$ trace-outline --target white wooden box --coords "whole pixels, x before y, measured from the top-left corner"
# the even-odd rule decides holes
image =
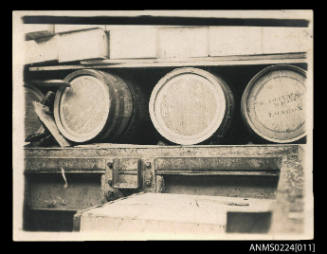
[[[286,27],[263,27],[262,37],[263,49],[263,53],[278,53],[301,52],[305,52],[312,48],[312,34],[310,34],[310,30],[308,28]]]
[[[262,31],[260,27],[233,26],[222,26],[220,27],[209,27],[209,56],[217,56],[240,55],[249,55],[258,54],[262,53],[262,46],[261,35]]]
[[[157,41],[157,30],[154,28],[138,28],[134,28],[118,29],[110,29],[109,34],[110,39],[109,46],[110,54],[110,59],[122,59],[145,58],[154,58],[158,55],[156,53]]]
[[[103,29],[95,29],[93,30],[87,30],[62,34],[58,34],[58,42],[59,62],[67,62],[84,60],[91,59],[103,59],[108,58],[108,37]]]
[[[208,27],[168,27],[166,28],[159,28],[158,33],[158,54],[159,58],[177,58],[200,57],[208,57]]]
[[[57,36],[53,36],[53,37],[42,40],[34,41],[36,40],[25,41],[25,64],[42,63],[40,62],[57,61],[58,59],[58,50],[57,46],[58,42],[58,38]]]
[[[269,199],[251,199],[198,195],[175,194],[169,193],[140,193],[121,199],[116,200],[97,207],[78,212],[75,216],[75,230],[78,224],[80,232],[87,232],[94,231],[112,233],[124,233],[128,232],[141,233],[169,233],[173,234],[186,233],[199,235],[200,234],[217,234],[226,233],[227,217],[228,212],[268,212],[272,210],[274,201]]]

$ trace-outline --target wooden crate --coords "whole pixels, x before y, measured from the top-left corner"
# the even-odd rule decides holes
[[[283,27],[262,27],[262,53],[264,54],[294,52],[305,52],[312,48],[312,35],[309,29],[307,28]]]
[[[204,57],[208,56],[208,27],[168,27],[164,28],[158,28],[158,58],[177,58],[200,57]]]
[[[258,54],[262,53],[262,41],[260,40],[262,31],[260,27],[240,27],[242,26],[230,27],[222,26],[220,27],[209,27],[209,56],[217,56],[240,55],[247,55]]]
[[[60,63],[64,62],[77,61],[89,59],[104,59],[108,57],[108,37],[103,29],[95,29],[93,30],[87,30],[57,35],[58,37],[58,60]]]
[[[156,55],[157,39],[157,32],[155,28],[129,28],[113,29],[111,28],[109,32],[110,34],[110,43],[109,41],[110,57],[112,59],[122,59],[145,58],[155,58],[157,54]]]
[[[58,36],[55,36],[48,38],[46,40],[42,40],[34,41],[36,40],[25,41],[25,64],[42,63],[40,62],[57,61],[58,59],[58,53],[59,55],[57,44],[58,46]]]
[[[130,232],[139,233],[168,233],[177,234],[181,233],[202,234],[218,234],[225,233],[227,228],[227,221],[228,213],[254,213],[271,212],[274,202],[271,198],[266,200],[254,199],[232,198],[214,196],[159,193],[142,193],[137,194],[105,204],[104,205],[78,212],[75,216],[74,225],[75,230],[79,229],[82,232],[96,231],[122,233]]]

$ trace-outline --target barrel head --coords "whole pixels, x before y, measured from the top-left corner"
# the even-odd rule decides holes
[[[104,127],[108,119],[110,108],[110,96],[108,87],[104,81],[92,75],[84,74],[75,77],[69,80],[71,87],[63,87],[59,89],[56,95],[54,113],[56,122],[61,133],[68,139],[75,142],[85,142],[97,137]]]
[[[160,80],[155,87],[150,98],[150,115],[153,123],[158,132],[166,139],[177,144],[188,145],[200,143],[211,137],[217,131],[224,119],[227,106],[226,105],[227,98],[222,87],[222,81],[218,79],[212,74],[200,69],[190,68],[180,68],[169,73]]]
[[[242,112],[248,125],[256,134],[265,139],[273,142],[282,143],[293,142],[302,138],[305,136],[305,94],[306,90],[305,83],[306,78],[304,72],[299,68],[291,66],[284,66],[282,65],[269,67],[257,74],[249,83],[242,97]]]

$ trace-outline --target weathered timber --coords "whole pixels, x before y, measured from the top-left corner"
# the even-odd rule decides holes
[[[61,174],[40,174],[26,175],[26,180],[28,183],[28,188],[26,194],[26,203],[29,209],[45,209],[61,211],[77,210],[86,208],[104,202],[105,198],[101,190],[101,177],[99,174],[95,175],[86,174],[86,175],[71,174],[66,171],[66,180],[68,183],[68,187],[66,187],[66,183]]]
[[[156,170],[167,172],[177,170],[187,170],[191,171],[196,170],[196,171],[207,170],[266,170],[276,170],[280,169],[281,165],[281,157],[271,158],[263,158],[249,157],[245,158],[229,157],[199,157],[195,158],[179,157],[173,158],[159,158],[155,159],[155,166]]]
[[[149,233],[153,232],[162,233],[177,233],[196,232],[196,234],[203,234],[222,233],[226,232],[227,216],[227,212],[255,212],[257,213],[271,211],[273,204],[273,200],[265,200],[236,198],[190,195],[173,194],[155,193],[143,193],[130,196],[124,199],[119,199],[96,208],[87,210],[77,215],[79,218],[79,228],[81,232],[88,231],[121,232]],[[133,209],[136,205],[139,209]]]
[[[42,146],[43,144],[47,144],[48,140],[51,144],[51,135],[47,129],[42,125],[41,125],[39,129],[34,133],[33,133],[24,140],[27,142],[32,142],[31,146],[38,146],[38,145]],[[51,112],[53,111],[54,93],[55,92],[49,91],[48,91],[41,101],[41,104],[48,106]]]
[[[141,185],[141,181],[140,183],[141,177],[141,163],[140,159],[127,158],[125,159],[114,159],[113,162],[112,185],[114,188],[123,189],[136,189],[140,187]]]
[[[60,133],[51,115],[49,115],[49,111],[48,107],[36,102],[33,102],[36,114],[37,114],[40,120],[49,131],[54,138],[61,147],[70,146],[70,144]]]
[[[262,145],[202,145],[180,146],[176,145],[172,146],[140,145],[118,144],[97,144],[93,145],[85,145],[78,147],[67,147],[63,148],[59,147],[37,148],[25,148],[25,154],[26,158],[34,157],[53,158],[72,158],[93,157],[102,158],[100,157],[113,158],[118,157],[127,158],[136,158],[177,157],[243,157],[262,157],[260,158],[269,157],[297,157],[298,150],[304,145],[292,144],[282,145],[278,144]]]
[[[173,58],[165,59],[135,59],[131,60],[127,59],[121,60],[111,59],[113,60],[89,61],[84,61],[78,65],[59,65],[37,66],[33,66],[29,67],[29,71],[50,71],[73,70],[89,68],[96,69],[108,69],[131,68],[144,68],[179,67],[214,66],[233,66],[256,65],[285,64],[307,63],[306,54],[302,52],[303,53],[279,54],[251,55],[240,56],[204,57],[182,59],[178,58],[174,59]]]
[[[24,118],[25,130],[25,139],[27,142],[31,138],[33,139],[32,135],[33,135],[41,128],[42,124],[39,119],[36,113],[35,112],[33,104],[34,101],[41,102],[43,101],[44,97],[43,93],[37,88],[32,86],[24,86],[25,98],[25,114]]]

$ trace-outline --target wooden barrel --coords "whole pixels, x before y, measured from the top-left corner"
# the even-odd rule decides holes
[[[55,100],[54,111],[54,115],[56,123],[61,133],[68,139],[76,143],[80,143],[98,140],[99,141],[117,142],[121,139],[127,142],[132,142],[132,138],[142,127],[142,119],[147,117],[145,115],[146,105],[143,94],[136,86],[115,75],[104,72],[87,69],[76,71],[68,75],[64,80],[70,83],[70,87],[62,88],[58,89]]]
[[[29,136],[35,133],[41,126],[42,125],[37,115],[34,110],[34,107],[32,103],[34,101],[40,102],[43,100],[44,96],[42,92],[38,89],[35,87],[26,85],[24,86],[25,98],[25,114],[24,118],[25,128],[25,139]]]
[[[160,135],[165,139],[171,142],[184,145],[188,145],[202,143],[210,139],[214,139],[219,142],[230,125],[234,102],[233,96],[231,90],[221,78],[204,70],[195,68],[177,68],[161,78],[154,88],[151,95],[149,105],[150,116],[153,124]]]
[[[264,139],[272,142],[281,143],[285,143],[297,141],[305,136],[305,94],[306,88],[305,84],[306,78],[306,74],[304,70],[296,66],[288,65],[274,65],[265,68],[255,75],[248,84],[242,96],[241,105],[241,109],[242,115],[247,125],[255,134]]]

